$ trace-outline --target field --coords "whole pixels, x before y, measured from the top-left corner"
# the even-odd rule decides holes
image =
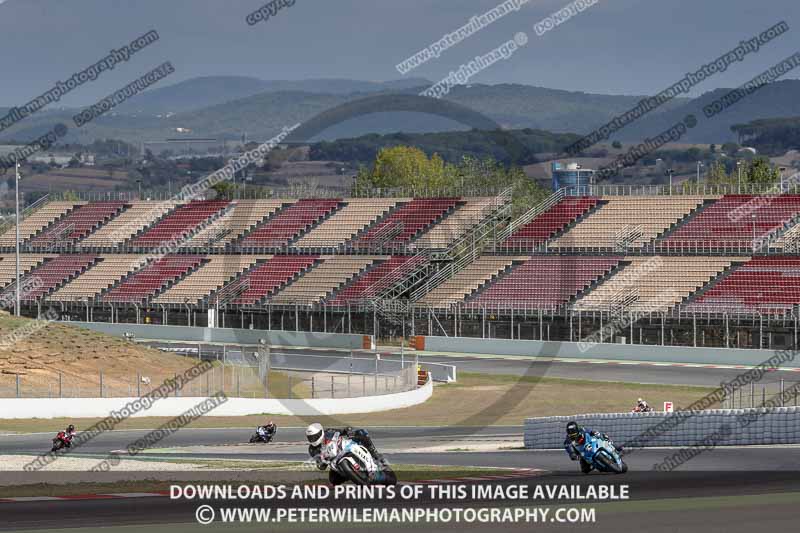
[[[21,397],[57,397],[60,391],[63,397],[99,396],[102,373],[103,396],[133,396],[145,394],[168,379],[182,373],[196,364],[196,360],[183,356],[164,352],[108,335],[61,323],[36,322],[30,319],[13,317],[6,313],[0,313],[0,340],[19,328],[38,328],[29,336],[22,338],[4,350],[0,342],[0,397],[15,397],[18,377]],[[264,392],[256,376],[245,368],[237,376],[229,370],[216,365],[207,375],[193,381],[187,388],[184,394],[205,395],[209,389],[216,392],[224,382],[225,392],[239,391],[243,396],[260,395]],[[270,375],[270,388],[272,396],[288,396],[289,378],[283,373],[273,371]],[[307,393],[305,385],[295,381],[292,385],[293,396],[302,396]]]

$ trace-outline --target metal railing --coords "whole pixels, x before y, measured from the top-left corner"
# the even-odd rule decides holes
[[[484,251],[487,240],[491,239],[493,244],[497,244],[495,236],[497,229],[497,224],[511,212],[512,189],[508,188],[495,198],[493,202],[482,210],[480,216],[481,222],[452,243],[445,252],[440,254],[434,253],[434,258],[448,258],[453,259],[448,265],[426,279],[424,283],[414,290],[410,296],[411,301],[417,301],[441,284],[454,276],[477,259]]]
[[[567,194],[567,188],[562,188],[552,194],[542,202],[517,218],[511,222],[508,226],[498,233],[497,238],[497,242],[502,242],[509,238],[516,230],[528,223],[538,216],[552,207],[562,200]]]
[[[360,372],[350,372],[337,366],[317,370],[285,368],[280,364],[271,368],[265,380],[259,366],[221,361],[210,370],[172,393],[176,397],[206,397],[222,391],[229,397],[299,399],[360,397],[411,391],[417,388],[417,372],[412,360],[403,365],[374,359],[360,362],[368,367]],[[79,376],[61,373],[35,376],[26,374],[0,374],[0,398],[131,398],[143,396],[158,388],[166,379],[178,376],[154,369],[147,369],[139,373],[97,372],[94,376],[84,372]]]

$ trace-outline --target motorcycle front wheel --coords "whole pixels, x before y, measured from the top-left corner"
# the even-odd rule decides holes
[[[620,474],[627,472],[627,466],[623,461],[621,465],[617,464],[614,460],[604,453],[599,453],[595,458],[596,461],[601,463],[604,467],[604,471]]]
[[[369,480],[366,474],[360,471],[355,471],[352,467],[349,461],[343,460],[339,462],[337,467],[341,471],[342,475],[357,485],[369,485]]]

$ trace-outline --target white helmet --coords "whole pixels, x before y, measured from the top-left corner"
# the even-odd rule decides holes
[[[313,423],[307,427],[306,431],[306,435],[307,439],[312,446],[318,446],[323,443],[324,434],[324,430],[322,425],[318,423]]]
[[[642,398],[638,398],[637,401],[637,403],[643,403],[643,399]]]

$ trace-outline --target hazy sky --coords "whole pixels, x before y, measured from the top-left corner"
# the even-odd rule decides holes
[[[503,0],[298,0],[265,22],[250,26],[244,18],[266,2],[257,0],[0,0],[0,105],[21,104],[95,62],[109,52],[152,29],[159,31],[160,40],[96,81],[81,86],[62,101],[69,106],[92,103],[166,61],[171,61],[177,71],[161,85],[199,76],[216,75],[245,75],[268,79],[341,78],[384,80],[403,78],[394,65]],[[533,25],[567,4],[568,0],[530,0],[519,12],[511,13],[408,75],[438,80],[478,54],[484,54],[524,30],[530,42],[509,59],[497,63],[470,80],[479,83],[519,83],[562,89],[615,94],[653,94],[765,28],[785,19],[792,29],[759,52],[700,85],[694,94],[740,84],[800,48],[800,1],[789,0],[603,0],[539,38]]]

